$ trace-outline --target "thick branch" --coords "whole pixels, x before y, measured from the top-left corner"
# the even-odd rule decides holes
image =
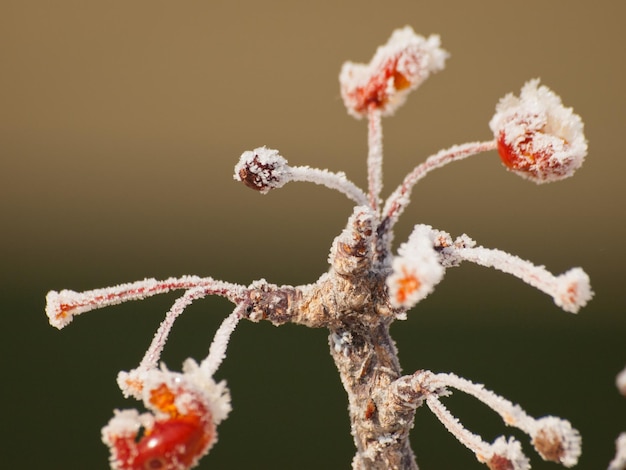
[[[347,325],[342,329],[332,330],[329,338],[331,354],[338,368],[343,385],[348,395],[351,430],[357,450],[353,463],[353,469],[408,469],[418,469],[409,442],[409,432],[413,425],[415,407],[398,407],[396,401],[390,401],[389,386],[401,376],[401,370],[394,342],[389,335],[388,325],[382,323],[370,329],[361,327],[355,324]]]

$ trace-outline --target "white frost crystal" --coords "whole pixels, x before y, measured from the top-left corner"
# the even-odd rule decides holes
[[[405,102],[408,93],[416,88],[432,73],[442,70],[449,54],[441,48],[439,36],[433,35],[426,38],[416,34],[409,26],[394,31],[386,44],[378,48],[369,64],[345,62],[339,76],[342,99],[349,113],[358,119],[366,116],[370,107],[380,109],[384,115],[390,115]]]
[[[510,170],[537,183],[552,182],[571,176],[582,164],[587,152],[587,144],[583,131],[582,119],[569,108],[564,107],[560,97],[544,85],[539,86],[539,79],[534,79],[524,85],[519,98],[510,93],[501,99],[496,108],[496,112],[489,124],[498,143],[498,149],[503,162]]]
[[[392,305],[407,309],[415,305],[433,291],[435,286],[440,282],[443,277],[445,270],[439,262],[439,257],[434,248],[433,232],[431,226],[417,225],[406,243],[402,244],[398,251],[398,255],[392,261],[392,274],[386,279]]]
[[[234,178],[249,187],[257,190],[264,194],[268,192],[272,189],[279,188],[289,181],[290,169],[285,159],[274,149],[269,149],[264,146],[250,151],[246,151],[242,154],[238,163],[235,167],[235,171]]]

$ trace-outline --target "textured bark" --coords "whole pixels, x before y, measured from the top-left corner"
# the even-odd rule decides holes
[[[343,233],[335,239],[329,259],[332,268],[314,284],[297,287],[271,285],[263,281],[253,284],[248,292],[249,300],[246,316],[253,321],[268,320],[275,324],[294,323],[312,327],[324,327],[329,329],[330,351],[340,374],[341,380],[348,396],[351,430],[357,451],[353,461],[353,469],[418,469],[407,437],[413,425],[415,405],[400,398],[396,391],[397,380],[402,375],[395,345],[389,334],[389,326],[395,320],[397,312],[389,304],[385,280],[389,269],[382,260],[388,255],[376,231],[371,211],[357,207]]]
[[[415,407],[404,404],[391,391],[390,385],[402,375],[395,345],[389,334],[389,327],[396,315],[389,306],[383,276],[372,274],[357,277],[338,274],[334,269],[320,278],[317,283],[293,289],[259,282],[250,293],[250,306],[247,312],[249,318],[254,321],[266,319],[277,325],[285,323],[296,323],[311,327],[327,327],[330,332],[329,339],[330,351],[340,374],[342,383],[348,395],[351,429],[357,451],[353,461],[353,469],[417,469],[414,456],[409,444],[408,435],[413,423]]]
[[[389,334],[388,325],[382,323],[372,328],[347,328],[341,331],[332,331],[329,338],[331,353],[339,371],[343,385],[348,395],[351,430],[357,450],[353,463],[353,469],[417,469],[414,455],[410,447],[408,434],[413,424],[414,408],[393,406],[395,401],[390,400],[390,385],[402,375],[394,343]]]

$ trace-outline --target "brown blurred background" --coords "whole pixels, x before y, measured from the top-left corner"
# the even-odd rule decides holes
[[[614,452],[614,438],[626,428],[626,399],[618,397],[614,376],[626,363],[626,319],[623,280],[625,138],[624,5],[616,1],[506,2],[332,1],[18,1],[4,0],[0,6],[0,159],[2,362],[2,468],[106,469],[107,451],[98,434],[115,409],[138,405],[123,399],[115,385],[116,372],[136,366],[174,295],[89,313],[60,333],[48,325],[43,310],[48,289],[84,290],[150,277],[202,274],[246,284],[261,277],[280,284],[313,282],[325,269],[328,248],[352,209],[343,196],[313,185],[293,184],[264,197],[232,181],[232,169],[242,151],[262,145],[278,148],[290,162],[344,171],[359,185],[365,186],[366,126],[346,114],[339,96],[337,75],[344,60],[367,61],[395,28],[409,24],[420,34],[438,33],[451,56],[444,71],[430,78],[395,116],[385,120],[385,194],[392,190],[408,170],[441,147],[491,137],[487,124],[500,97],[538,76],[583,117],[590,148],[587,163],[572,180],[539,187],[504,171],[495,152],[439,170],[420,183],[398,229],[397,242],[403,241],[415,223],[427,223],[456,235],[465,232],[485,246],[502,248],[558,273],[579,264],[590,274],[597,298],[576,316],[559,311],[548,297],[505,274],[469,265],[450,271],[436,292],[393,328],[405,370],[450,371],[484,384],[523,406],[532,415],[554,414],[568,418],[584,435],[581,469],[605,468]],[[353,452],[344,394],[329,356],[325,331],[245,323],[233,335],[229,355],[218,374],[231,384],[235,411],[220,428],[220,441],[199,468],[348,468]],[[188,356],[203,358],[217,324],[231,311],[228,303],[209,298],[192,306],[179,321],[163,358],[174,369]],[[412,442],[422,469],[483,468],[425,409],[418,411]],[[447,402],[466,425],[490,440],[507,431],[528,442],[472,400],[456,395]],[[532,455],[533,468],[558,468]]]

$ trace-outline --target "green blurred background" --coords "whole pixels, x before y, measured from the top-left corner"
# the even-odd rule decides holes
[[[1,294],[2,427],[3,468],[107,469],[107,449],[100,443],[100,430],[116,408],[136,407],[116,389],[116,373],[136,366],[175,294],[89,313],[61,332],[50,327],[42,309],[48,289],[86,290],[144,278],[198,274],[246,284],[261,277],[279,284],[312,282],[325,270],[328,248],[352,209],[341,195],[313,185],[293,184],[264,197],[232,181],[232,169],[242,151],[262,145],[278,148],[290,162],[344,171],[359,185],[365,186],[366,125],[347,116],[339,96],[337,75],[344,60],[367,61],[395,28],[409,24],[420,34],[438,33],[451,56],[445,71],[429,79],[394,117],[385,120],[385,194],[392,190],[408,170],[441,147],[491,137],[487,124],[500,97],[538,76],[583,117],[591,147],[587,162],[574,179],[539,187],[504,171],[495,152],[434,172],[418,186],[395,239],[403,242],[415,223],[427,223],[456,235],[466,232],[484,246],[500,248],[544,265],[556,274],[579,264],[590,274],[597,298],[576,316],[560,311],[547,296],[502,273],[469,265],[450,271],[438,290],[393,328],[405,370],[450,371],[486,385],[536,415],[553,414],[568,418],[584,435],[581,469],[607,468],[618,432],[626,430],[626,400],[615,391],[614,376],[626,363],[626,317],[623,281],[625,195],[623,142],[626,120],[624,3],[615,1],[342,1],[24,1],[4,0],[0,5],[0,126]],[[329,354],[325,331],[245,323],[234,333],[227,359],[217,374],[231,385],[235,411],[220,428],[220,441],[199,468],[348,468],[353,454],[345,397]],[[186,357],[203,358],[215,328],[232,307],[218,298],[195,303],[177,323],[163,359],[176,369]],[[422,469],[483,468],[425,409],[418,410],[412,442]],[[521,439],[531,454],[526,438],[506,428],[486,408],[458,394],[446,402],[468,427],[490,440],[507,431]],[[533,468],[558,468],[532,455]]]

